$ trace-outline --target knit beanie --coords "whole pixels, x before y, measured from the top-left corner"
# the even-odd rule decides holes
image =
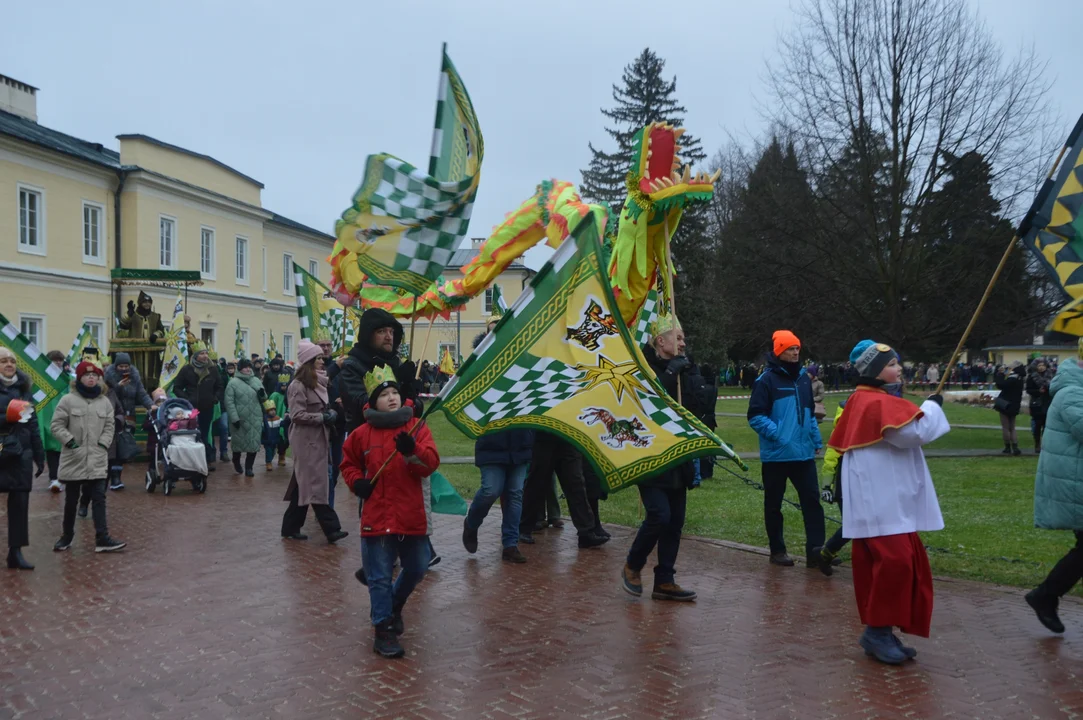
[[[850,354],[850,361],[854,366],[860,377],[874,379],[878,377],[881,372],[896,356],[894,350],[885,344],[866,339],[857,343]]]
[[[773,350],[776,357],[780,356],[784,352],[791,347],[796,346],[800,349],[801,343],[794,333],[788,330],[777,330],[772,334]]]
[[[131,364],[131,358],[129,354],[125,352],[118,352],[115,357],[114,364],[118,365],[121,364]]]
[[[240,371],[245,369],[249,369],[253,367],[252,361],[247,358],[242,358],[236,362],[236,367],[238,371]]]
[[[82,378],[86,373],[93,373],[98,375],[99,377],[103,376],[103,371],[99,366],[87,361],[83,361],[78,364],[76,368],[76,376],[77,380]]]
[[[319,346],[306,339],[302,339],[299,344],[298,355],[298,363],[302,365],[319,357],[323,357],[323,353]]]

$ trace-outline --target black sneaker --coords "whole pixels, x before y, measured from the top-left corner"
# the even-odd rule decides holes
[[[348,536],[348,532],[340,529],[340,530],[334,532],[327,536],[328,543],[333,544],[340,540],[341,540]]]
[[[374,640],[373,651],[385,658],[401,658],[406,653],[398,641],[398,637],[392,626],[392,621],[389,620],[374,627]]]
[[[77,513],[80,518],[86,518],[88,515],[88,506],[84,505],[80,505],[78,509]]]
[[[473,529],[468,526],[468,520],[464,518],[464,524],[462,538],[463,545],[469,554],[476,554],[478,547],[477,529]]]
[[[282,535],[283,539],[288,539],[301,541],[309,539],[307,538],[309,537],[305,534],[298,532],[299,533],[287,534]]]
[[[602,535],[598,534],[591,530],[578,536],[578,547],[582,549],[598,547],[608,542],[609,538]]]
[[[73,536],[61,536],[59,540],[55,544],[53,548],[54,552],[60,552],[68,550],[71,546],[73,540]]]
[[[1025,595],[1025,600],[1035,612],[1040,623],[1054,633],[1061,634],[1065,632],[1065,627],[1059,618],[1057,610],[1059,604],[1058,599],[1049,599],[1041,595],[1036,588]]]
[[[517,546],[503,548],[502,555],[502,561],[518,564],[526,563],[527,559],[519,550]]]
[[[432,554],[432,555],[428,564],[428,568],[432,568],[439,564],[442,560],[442,557],[438,554]]]
[[[95,551],[97,553],[110,552],[116,552],[121,550],[126,547],[126,543],[114,539],[107,535],[97,539]]]
[[[119,478],[115,478],[109,485],[109,490],[116,491],[125,490],[125,485]]]

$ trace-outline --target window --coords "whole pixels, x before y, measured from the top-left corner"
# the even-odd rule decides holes
[[[289,362],[294,360],[293,355],[293,335],[288,333],[283,335],[282,350],[284,361]]]
[[[248,239],[238,236],[236,239],[236,248],[235,257],[236,273],[235,275],[237,283],[247,285],[249,280],[248,261]]]
[[[294,288],[293,261],[293,256],[287,253],[283,255],[282,272],[282,286],[283,294],[289,295],[293,294]]]
[[[493,288],[489,287],[484,291],[483,308],[483,314],[487,316],[491,315],[493,311]]]
[[[44,333],[44,328],[45,320],[43,316],[33,315],[20,315],[20,332],[32,343],[40,348],[44,345],[45,340]]]
[[[45,255],[44,211],[44,195],[42,190],[20,185],[18,189],[19,205],[19,242],[18,249],[23,252]]]
[[[103,234],[104,206],[84,201],[82,206],[83,216],[83,258],[84,262],[95,264],[104,264],[105,260],[104,253],[104,238]]]
[[[90,332],[90,336],[93,344],[99,348],[105,347],[103,341],[105,324],[104,320],[85,318],[84,323]]]
[[[200,340],[205,345],[208,350],[212,350],[216,348],[216,328],[212,327],[200,327]]]
[[[319,279],[319,265],[318,261],[310,259],[309,262],[309,272],[314,278]]]
[[[160,216],[160,268],[165,269],[175,269],[177,265],[176,220],[165,216]]]
[[[215,231],[213,228],[201,227],[200,252],[200,271],[203,276],[213,279],[215,275]]]

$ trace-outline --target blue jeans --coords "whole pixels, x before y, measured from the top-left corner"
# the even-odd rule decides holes
[[[390,619],[394,611],[400,611],[415,588],[422,580],[427,570],[430,556],[427,536],[390,536],[361,537],[362,559],[368,585],[370,600],[370,616],[373,625],[379,625]],[[392,587],[393,564],[396,557],[400,558],[402,569]]]
[[[498,498],[502,498],[502,546],[505,548],[518,546],[519,530],[523,501],[523,489],[528,470],[528,464],[521,465],[484,465],[480,467],[481,475],[481,485],[474,497],[469,509],[466,520],[467,526],[475,530],[479,528],[492,506]]]
[[[657,544],[657,564],[655,570],[655,586],[674,582],[675,566],[685,517],[687,492],[686,488],[668,489],[639,485],[638,487],[646,514],[627,556],[627,564],[632,570],[639,571],[644,567],[650,554]]]
[[[219,419],[215,427],[215,432],[219,439],[219,444],[218,451],[221,458],[225,459],[227,455],[227,451],[229,434],[229,425],[228,414],[223,411],[220,415]]]

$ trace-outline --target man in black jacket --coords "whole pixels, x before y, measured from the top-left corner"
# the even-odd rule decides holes
[[[685,517],[687,490],[692,487],[695,475],[694,465],[690,462],[640,482],[638,487],[646,516],[629,551],[622,575],[622,587],[631,594],[639,597],[642,593],[641,571],[657,544],[658,554],[652,597],[657,600],[694,601],[697,593],[682,588],[675,581],[675,564]],[[652,325],[652,342],[643,347],[644,357],[668,394],[697,416],[702,416],[708,393],[701,375],[685,354],[685,341],[683,331],[672,316],[663,316]]]
[[[346,416],[346,431],[351,432],[364,422],[362,411],[368,399],[363,378],[376,367],[390,366],[394,372],[404,399],[417,400],[416,364],[412,361],[403,363],[398,354],[404,335],[403,326],[389,313],[381,309],[371,308],[363,313],[359,321],[356,343],[347,355],[338,378],[339,384],[339,393]]]

